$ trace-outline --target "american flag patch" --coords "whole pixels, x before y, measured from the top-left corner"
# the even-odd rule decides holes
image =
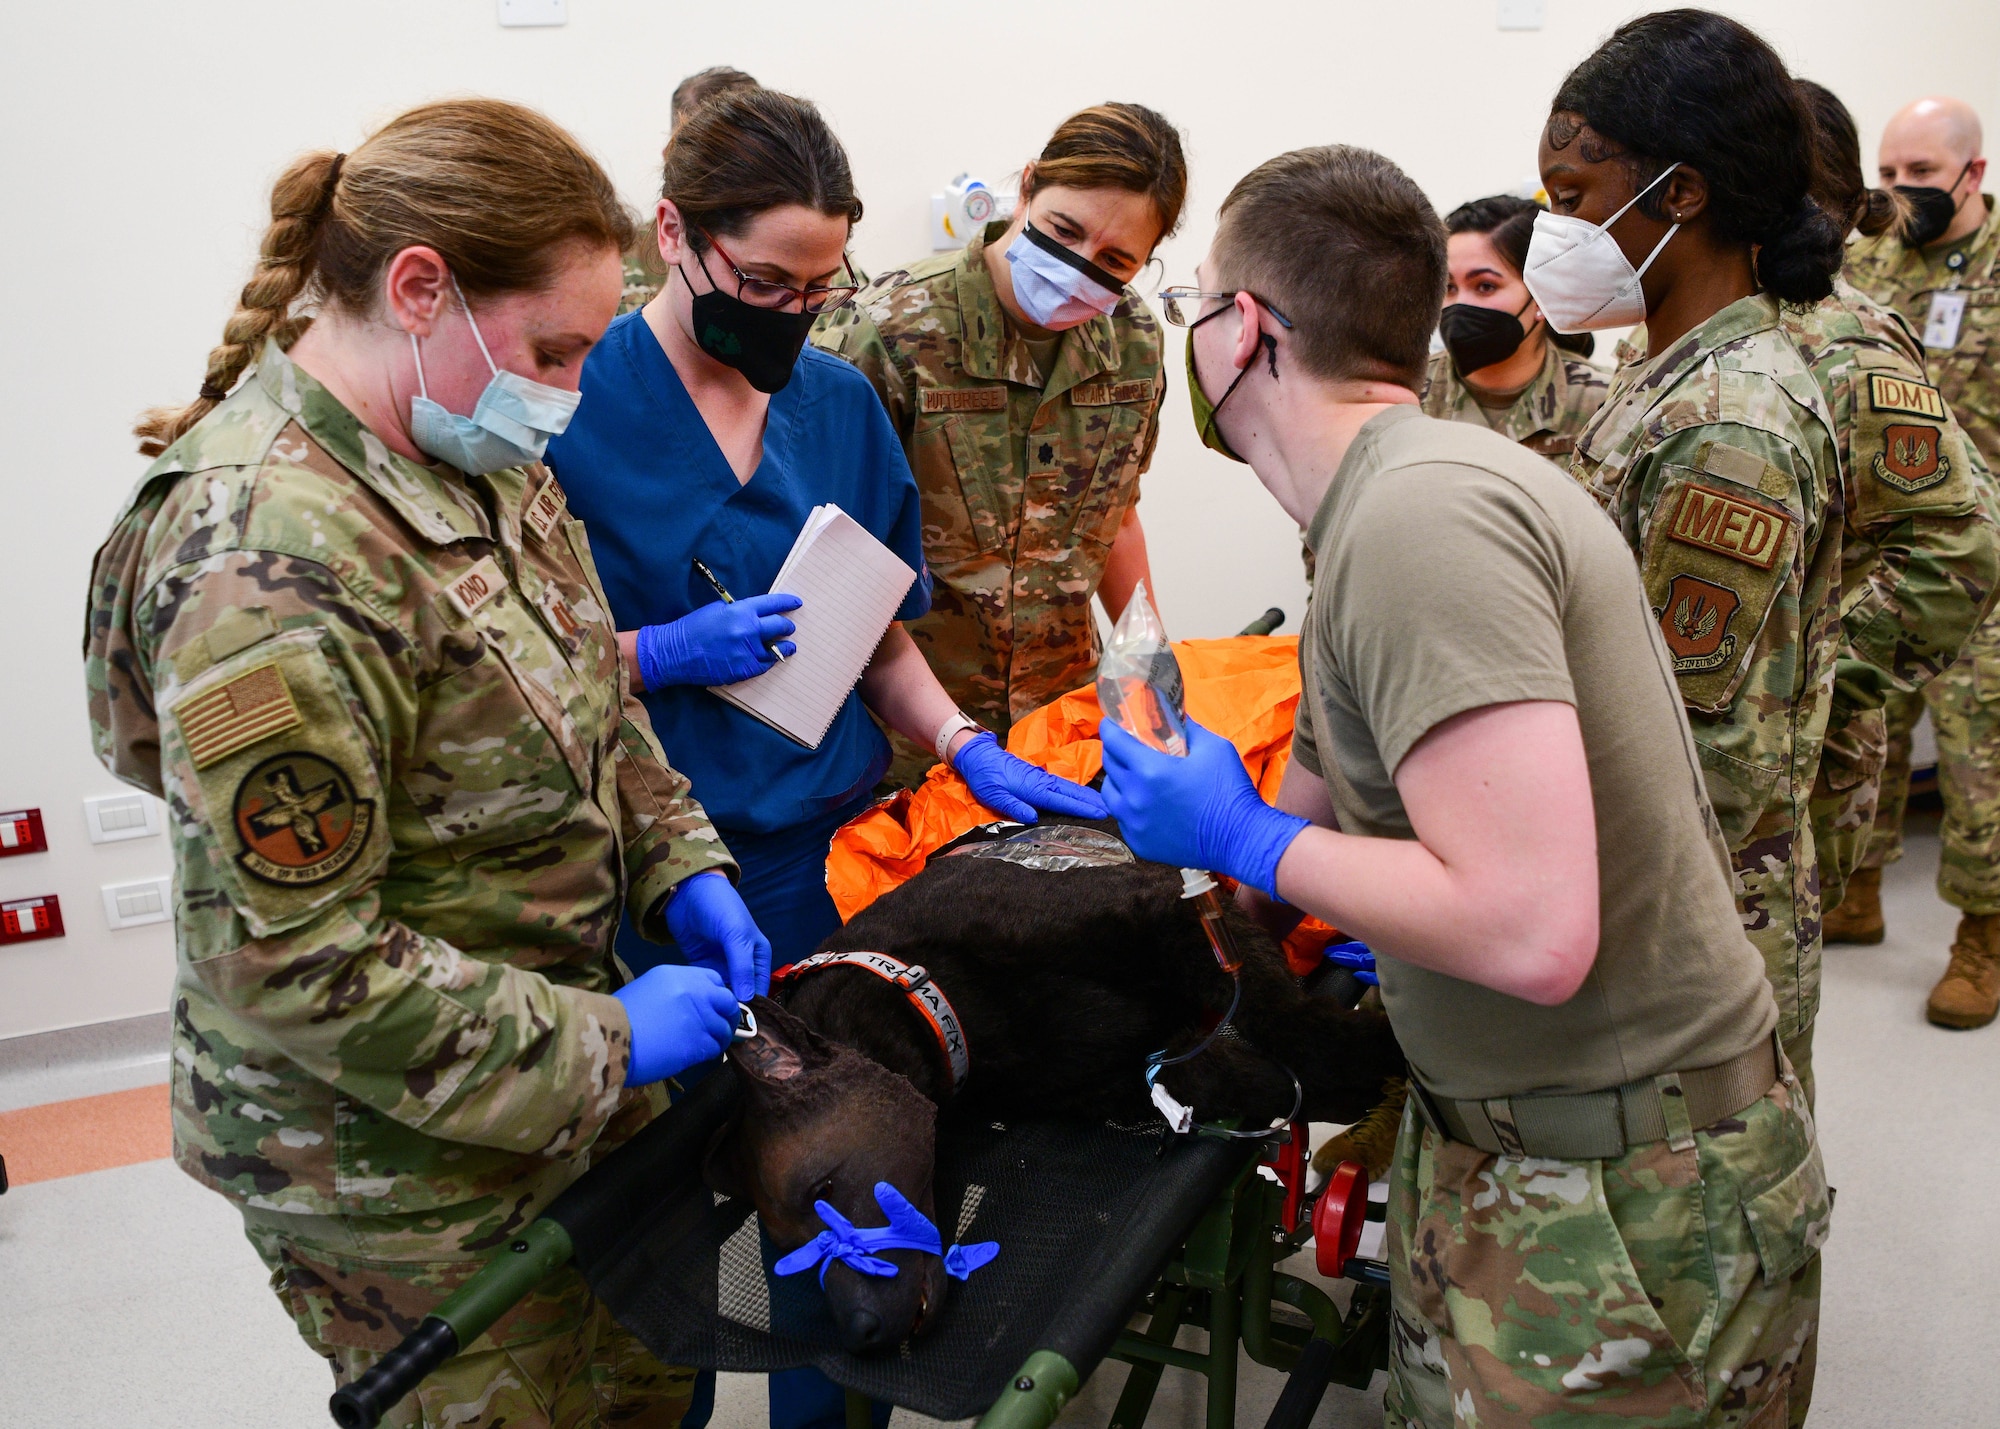
[[[253,669],[182,703],[173,711],[194,767],[201,770],[258,741],[303,722],[281,671],[274,662]]]

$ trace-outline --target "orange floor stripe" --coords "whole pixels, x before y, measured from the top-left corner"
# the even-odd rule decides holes
[[[171,1154],[171,1130],[167,1084],[163,1084],[0,1112],[0,1156],[4,1156],[10,1185],[23,1185],[167,1157]]]

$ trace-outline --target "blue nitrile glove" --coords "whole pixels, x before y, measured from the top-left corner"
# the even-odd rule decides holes
[[[670,934],[692,963],[713,970],[723,978],[740,1002],[768,991],[772,950],[728,876],[719,870],[707,870],[682,881],[669,897],[663,916]]]
[[[739,1016],[738,999],[711,968],[662,963],[613,993],[626,1009],[631,1027],[631,1052],[625,1084],[637,1086],[661,1080],[719,1056],[730,1045]]]
[[[1031,824],[1038,821],[1037,809],[1053,813],[1102,820],[1109,814],[1104,800],[1090,788],[1050,774],[1004,751],[992,732],[981,732],[962,743],[950,761],[980,802],[1005,818]]]
[[[1185,723],[1190,753],[1180,758],[1153,749],[1108,719],[1100,727],[1106,773],[1104,795],[1127,844],[1143,858],[1175,866],[1222,872],[1277,899],[1274,879],[1281,856],[1309,821],[1271,807],[1257,792],[1233,743],[1189,720]]]
[[[795,643],[781,638],[795,633],[796,625],[781,613],[801,607],[800,599],[789,594],[772,593],[733,602],[714,601],[671,623],[641,627],[637,639],[637,656],[642,682],[648,691],[672,685],[716,685],[734,683],[761,674],[777,662],[770,645],[787,657],[796,652]]]

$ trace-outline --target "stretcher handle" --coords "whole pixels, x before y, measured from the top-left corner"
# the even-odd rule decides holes
[[[612,1252],[643,1215],[669,1177],[699,1166],[703,1147],[733,1109],[738,1086],[734,1072],[725,1065],[714,1068],[659,1117],[569,1187],[483,1267],[434,1310],[401,1343],[332,1396],[328,1407],[339,1429],[371,1429],[424,1379],[473,1342],[552,1273],[576,1259],[585,1270]]]
[[[1268,636],[1284,623],[1286,616],[1282,608],[1272,607],[1247,625],[1238,634],[1244,636]]]
[[[571,1237],[559,1222],[545,1216],[529,1224],[506,1248],[435,1309],[393,1349],[330,1398],[329,1409],[339,1429],[375,1429],[381,1418],[427,1377],[484,1334],[487,1329],[553,1272],[572,1259]]]

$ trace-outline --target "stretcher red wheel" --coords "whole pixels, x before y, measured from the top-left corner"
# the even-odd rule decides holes
[[[1317,1268],[1323,1276],[1339,1278],[1357,1251],[1366,1217],[1369,1183],[1366,1169],[1357,1162],[1345,1161],[1336,1167],[1314,1206],[1312,1220]]]

